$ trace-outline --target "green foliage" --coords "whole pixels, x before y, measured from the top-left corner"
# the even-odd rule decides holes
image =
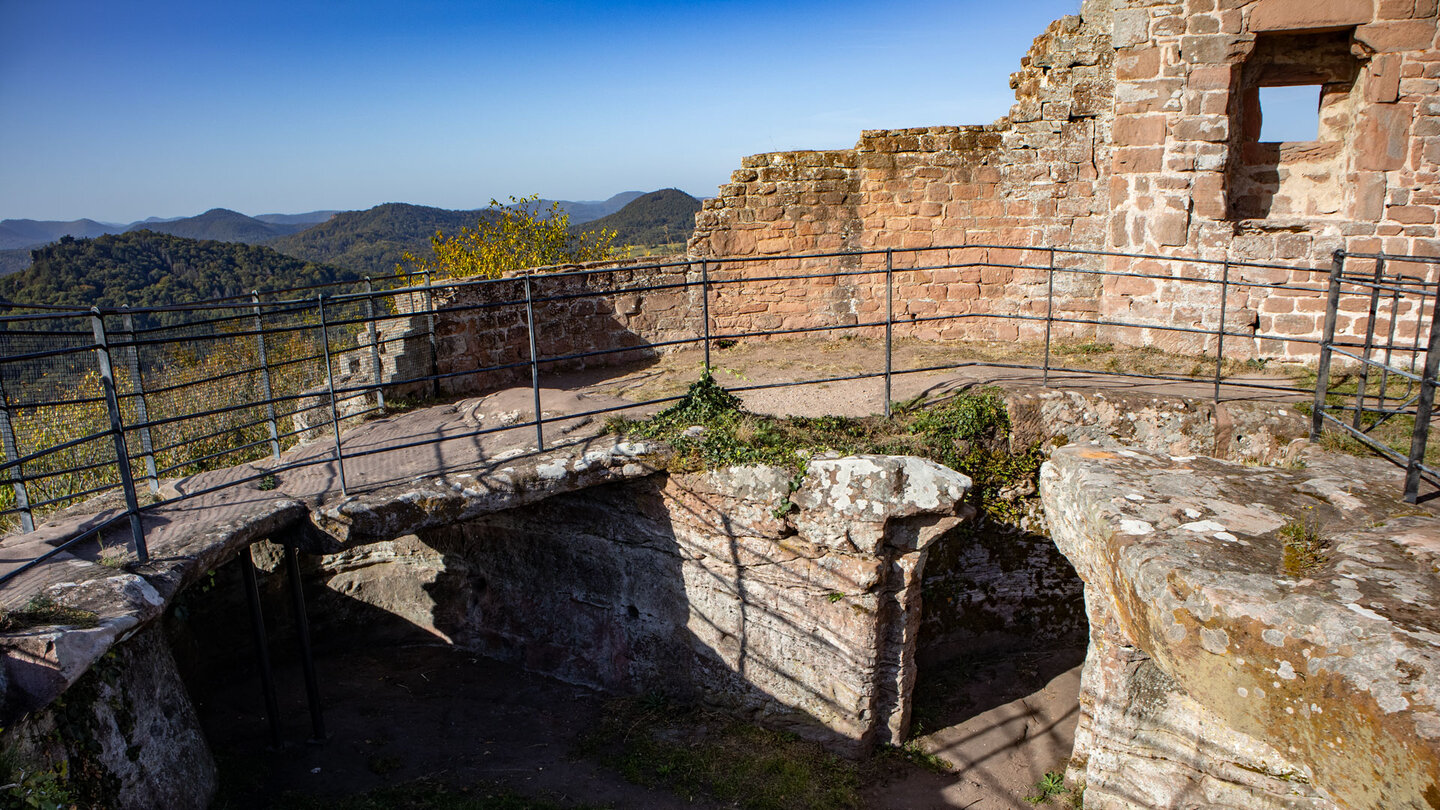
[[[53,770],[20,768],[14,765],[7,755],[3,774],[4,785],[0,787],[0,810],[66,810],[77,807],[66,786],[68,771],[67,763],[62,761]]]
[[[312,284],[356,278],[358,273],[290,258],[265,247],[214,241],[198,241],[144,230],[79,240],[67,237],[34,251],[34,262],[28,269],[0,278],[0,299],[23,304],[62,305],[85,309],[92,307],[148,307],[224,296],[248,294],[251,290]],[[160,318],[161,323],[179,322]]]
[[[532,268],[603,260],[612,257],[615,232],[602,227],[578,233],[571,233],[568,216],[558,203],[553,203],[543,215],[537,208],[538,195],[519,199],[512,197],[510,206],[491,200],[491,216],[480,217],[474,228],[464,227],[448,236],[438,229],[429,241],[433,257],[406,252],[404,258],[412,273],[430,272],[437,277],[465,277],[498,278],[507,272]]]
[[[890,418],[803,417],[777,418],[750,413],[707,372],[690,387],[681,401],[645,421],[612,420],[612,431],[667,441],[677,452],[670,467],[677,472],[749,464],[767,464],[792,468],[802,473],[813,454],[829,451],[844,455],[867,453],[912,455],[928,458],[963,473],[973,480],[972,496],[991,516],[1007,520],[1018,519],[1018,506],[1000,496],[1003,489],[1023,480],[1033,481],[1044,458],[1039,444],[1014,454],[1008,448],[1009,422],[1004,401],[997,389],[963,393],[923,408],[917,402],[907,403]]]
[[[1053,798],[1069,793],[1069,789],[1065,786],[1063,773],[1051,771],[1044,774],[1035,786],[1036,795],[1026,796],[1026,801],[1036,805],[1049,802]]]
[[[571,226],[571,231],[577,234],[601,230],[610,230],[616,234],[616,240],[622,244],[650,246],[684,243],[694,229],[694,215],[701,209],[701,201],[682,191],[671,188],[648,193],[632,201],[619,211],[581,225]]]
[[[691,802],[706,795],[726,804],[756,810],[836,810],[859,807],[859,775],[857,765],[830,754],[815,743],[804,741],[792,734],[768,730],[722,715],[653,696],[612,701],[596,730],[584,742],[583,749],[618,770],[629,780],[643,785],[667,787]]]
[[[29,600],[24,606],[17,610],[0,612],[0,631],[13,632],[36,627],[65,625],[86,628],[98,625],[98,616],[94,612],[64,605],[47,595],[37,595]]]
[[[1311,511],[1298,518],[1291,518],[1277,531],[1283,542],[1281,567],[1285,573],[1294,576],[1307,576],[1320,570],[1329,560],[1328,543],[1324,537],[1318,517]]]

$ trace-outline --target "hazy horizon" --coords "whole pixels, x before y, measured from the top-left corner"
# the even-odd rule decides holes
[[[0,218],[131,223],[149,217],[187,217],[218,207],[258,214],[361,209],[396,201],[456,209],[484,207],[491,199],[536,194],[548,199],[603,200],[620,191],[676,187],[698,197],[712,196],[745,155],[777,150],[849,148],[864,129],[988,123],[1006,114],[1014,98],[1007,82],[1028,47],[1053,18],[1078,11],[1080,0],[1039,0],[1023,11],[993,3],[899,0],[882,11],[852,0],[774,5],[740,0],[711,0],[693,3],[493,2],[360,0],[337,7],[315,2],[257,2],[223,7],[166,0],[133,3],[0,1],[0,150]]]

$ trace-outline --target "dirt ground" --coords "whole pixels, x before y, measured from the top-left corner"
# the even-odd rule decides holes
[[[691,799],[633,783],[581,751],[581,741],[598,723],[609,696],[541,676],[417,636],[399,646],[321,648],[317,655],[327,736],[322,744],[309,743],[310,726],[300,669],[294,660],[276,666],[285,746],[272,751],[256,674],[212,683],[194,697],[222,772],[222,790],[214,809],[287,808],[307,798],[336,799],[429,777],[455,787],[495,785],[566,806],[572,803],[620,808],[715,808],[739,806],[701,798]],[[1083,650],[992,657],[922,670],[920,688],[929,716],[955,722],[921,741],[951,759],[968,756],[967,767],[946,774],[891,756],[881,766],[861,768],[863,807],[873,810],[912,810],[1025,808],[1039,774],[1060,767],[1065,756],[1039,743],[1048,738],[1067,749],[1073,729],[1078,677],[1047,690],[1046,683],[1058,670],[1078,662]],[[1020,724],[1005,731],[1023,744],[998,746],[967,729],[965,720],[997,711],[1015,713],[1016,699],[1029,703]],[[1057,716],[1066,727],[1047,735],[1027,732],[1023,724],[1050,727]]]

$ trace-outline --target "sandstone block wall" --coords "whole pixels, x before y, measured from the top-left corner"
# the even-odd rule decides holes
[[[1233,331],[1305,337],[1317,335],[1324,308],[1320,294],[1252,286],[1278,282],[1322,286],[1334,250],[1440,256],[1436,227],[1440,173],[1440,61],[1436,47],[1436,8],[1430,0],[1355,0],[1319,4],[1280,0],[1088,0],[1080,15],[1054,22],[1035,42],[1012,80],[1017,100],[1009,116],[990,126],[865,131],[853,150],[776,153],[749,157],[698,215],[690,249],[694,257],[764,256],[841,249],[916,249],[949,244],[1057,247],[1281,264],[1320,272],[1234,267],[1225,323]],[[1218,286],[1158,280],[1057,274],[1057,315],[1212,330],[1221,314]],[[929,313],[1031,313],[1047,279],[1042,254],[994,251],[975,274],[964,257],[901,256],[906,264],[960,263],[923,281],[929,295],[901,297]],[[1260,143],[1259,87],[1313,84],[1321,123],[1314,142]],[[816,318],[873,313],[876,277],[836,278],[802,298]],[[1070,258],[1080,266],[1220,280],[1224,273],[1218,265]],[[1213,338],[1150,330],[1101,328],[1101,339],[1193,351],[1213,348]],[[1034,337],[1032,325],[976,318],[917,333],[920,337]],[[739,323],[771,322],[790,313],[759,305],[796,300],[761,292],[744,310],[723,308],[717,315]],[[1262,356],[1301,357],[1314,354],[1310,344],[1274,340],[1231,343],[1229,349]],[[1396,319],[1400,338],[1410,337],[1423,316],[1412,300],[1378,315],[1382,333]],[[1364,334],[1366,306],[1358,300],[1339,317],[1341,335]],[[1389,268],[1434,279],[1440,271],[1434,263]],[[767,276],[766,263],[756,260],[741,272]],[[1097,335],[1084,326],[1063,326],[1060,334]],[[1356,273],[1371,266],[1352,259]]]

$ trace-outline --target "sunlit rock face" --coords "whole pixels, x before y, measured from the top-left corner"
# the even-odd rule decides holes
[[[1436,807],[1440,800],[1440,582],[1440,521],[1397,501],[1392,481],[1342,475],[1315,457],[1305,470],[1250,467],[1203,459],[1077,445],[1059,449],[1042,470],[1041,493],[1053,538],[1084,580],[1092,637],[1082,687],[1082,715],[1071,776],[1084,778],[1086,808],[1207,806],[1262,808]]]

